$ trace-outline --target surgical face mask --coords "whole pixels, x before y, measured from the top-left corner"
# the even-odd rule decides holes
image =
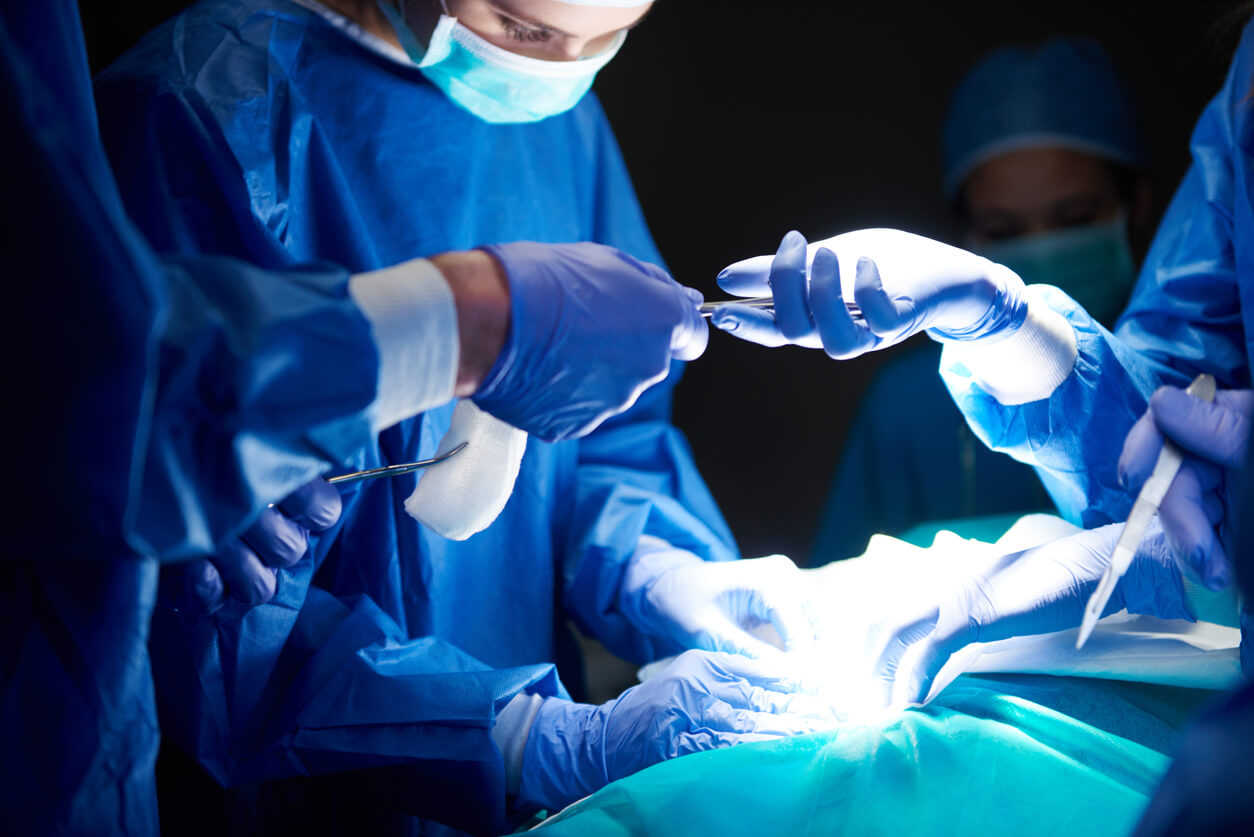
[[[597,72],[613,58],[626,38],[626,31],[620,31],[609,48],[597,55],[572,61],[547,61],[519,55],[490,43],[448,15],[446,5],[428,45],[424,48],[405,21],[404,9],[407,0],[401,0],[401,12],[384,0],[378,5],[391,22],[405,51],[425,76],[451,100],[476,116],[490,123],[521,123],[538,121],[564,112],[575,106],[590,88]]]
[[[1040,283],[1055,285],[1074,298],[1095,319],[1109,327],[1123,310],[1135,280],[1136,271],[1128,238],[1126,214],[1121,213],[1111,220],[1083,227],[1060,230],[973,246],[976,252],[1015,271],[1027,284]]]

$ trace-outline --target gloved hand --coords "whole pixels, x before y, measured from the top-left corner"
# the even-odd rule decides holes
[[[743,339],[768,346],[791,344],[823,349],[833,358],[844,359],[896,344],[924,329],[936,340],[972,340],[995,335],[1008,336],[1021,326],[1028,315],[1023,282],[1012,270],[975,254],[917,235],[893,229],[864,229],[839,235],[810,246],[798,231],[787,233],[774,257],[760,256],[732,264],[719,273],[718,282],[723,289],[738,296],[774,296],[774,312],[734,305],[720,306],[712,317],[714,325]],[[862,320],[851,317],[842,292],[842,276],[853,276],[853,300],[861,310]]]
[[[928,606],[894,615],[881,635],[875,669],[885,706],[895,703],[917,704],[926,701],[936,677],[950,657],[970,644],[1078,628],[1088,601],[1110,561],[1124,524],[1113,524],[1096,529],[1082,531],[1040,546],[1001,557],[979,571],[965,573],[940,590]],[[1193,619],[1184,602],[1183,586],[1161,529],[1152,523],[1134,560],[1107,603],[1103,616],[1123,610],[1168,619]],[[900,667],[908,649],[920,644],[907,668]]]
[[[504,347],[473,399],[483,410],[539,438],[552,441],[585,435],[607,418],[628,409],[647,388],[667,377],[672,359],[691,360],[701,356],[708,341],[708,328],[698,310],[703,298],[698,291],[678,285],[662,268],[641,262],[613,248],[591,243],[552,245],[519,242],[483,248],[503,265],[510,287],[510,326]]]
[[[767,623],[775,627],[786,650],[798,650],[814,643],[815,630],[804,610],[804,576],[791,560],[781,555],[731,561],[709,562],[657,539],[645,538],[628,566],[619,595],[619,609],[634,626],[646,634],[669,641],[680,649],[698,648],[760,658],[779,654],[780,650],[748,632],[753,628]]]
[[[612,782],[665,759],[742,743],[771,740],[832,727],[836,720],[828,705],[812,697],[794,692],[794,681],[782,667],[727,654],[690,651],[680,656],[658,676],[630,689],[613,701],[597,706],[550,698],[543,702],[529,730],[522,763],[519,797],[521,801],[556,811]]]
[[[266,603],[274,596],[277,588],[276,568],[291,568],[306,555],[309,532],[321,532],[333,526],[340,517],[342,506],[341,498],[334,486],[319,478],[310,481],[272,508],[267,508],[243,535],[228,543],[211,558],[195,560],[184,566],[171,568],[182,573],[178,605],[211,615],[224,606],[228,595],[250,607]]]
[[[1119,462],[1120,481],[1132,492],[1138,492],[1151,473],[1166,436],[1188,454],[1159,507],[1159,517],[1172,551],[1184,569],[1213,591],[1225,588],[1231,581],[1231,570],[1223,545],[1230,535],[1229,510],[1233,508],[1246,455],[1254,397],[1252,390],[1219,390],[1213,403],[1203,401],[1176,387],[1162,387],[1153,394],[1146,412],[1128,433]]]

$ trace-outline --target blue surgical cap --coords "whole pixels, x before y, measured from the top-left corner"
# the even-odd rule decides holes
[[[945,195],[953,198],[964,179],[981,163],[997,155],[1019,149],[1045,146],[1071,148],[1134,167],[1144,167],[1147,158],[1132,97],[1106,51],[1092,37],[1056,37],[1033,47],[1014,46],[995,49],[984,56],[968,71],[956,90],[948,111],[943,134]]]

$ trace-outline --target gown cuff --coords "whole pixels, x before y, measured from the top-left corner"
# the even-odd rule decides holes
[[[492,740],[502,754],[505,769],[507,797],[516,797],[520,787],[522,764],[529,732],[543,701],[540,695],[520,693],[513,697],[497,715],[495,724],[491,732]]]
[[[1047,398],[1071,373],[1078,355],[1077,340],[1073,328],[1064,316],[1052,309],[1029,287],[1030,298],[1026,320],[1015,333],[1002,340],[958,342],[947,343],[943,350],[942,367],[960,363],[968,369],[976,383],[1004,406],[1016,406]]]
[[[424,259],[415,259],[389,268],[351,276],[348,287],[350,295],[371,325],[380,358],[377,395],[373,410],[373,425],[376,432],[431,408],[447,403],[453,398],[460,352],[456,306],[451,288],[435,265]]]

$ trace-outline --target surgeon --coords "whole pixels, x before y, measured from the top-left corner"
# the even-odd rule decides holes
[[[1242,298],[1248,282],[1242,231],[1249,211],[1240,174],[1247,170],[1239,140],[1248,105],[1251,36],[1248,24],[1225,84],[1200,117],[1191,140],[1193,162],[1158,229],[1130,301],[1111,334],[1071,297],[1048,285],[1026,285],[1015,271],[988,258],[899,230],[861,230],[834,237],[809,249],[799,233],[788,233],[774,259],[760,257],[731,265],[721,274],[723,286],[743,294],[774,287],[775,315],[732,305],[715,314],[715,323],[746,339],[772,344],[791,342],[822,347],[833,357],[851,357],[897,343],[921,330],[943,345],[941,376],[972,428],[988,446],[1035,465],[1065,517],[1090,527],[1124,518],[1144,467],[1142,455],[1120,462],[1124,441],[1148,406],[1155,424],[1177,427],[1190,411],[1182,392],[1153,392],[1164,384],[1180,389],[1199,372],[1213,373],[1222,389],[1203,426],[1210,439],[1193,452],[1230,469],[1248,408],[1250,365]],[[1210,588],[1223,588],[1228,580],[1220,535],[1213,530],[1227,501],[1216,498],[1217,476],[1197,476],[1195,510],[1209,521],[1189,534],[1165,518],[1187,571]],[[861,308],[862,317],[854,321],[843,306],[842,283]]]
[[[383,340],[379,308],[353,302],[384,283],[384,275],[350,275],[329,266],[277,274],[219,257],[156,258],[125,218],[99,144],[77,8],[61,2],[7,7],[0,20],[4,108],[11,126],[8,183],[28,201],[7,204],[4,229],[14,271],[41,281],[18,283],[11,352],[32,357],[15,368],[10,391],[30,409],[13,413],[10,426],[23,441],[11,454],[25,487],[21,509],[6,537],[12,559],[4,564],[4,719],[10,732],[0,807],[8,829],[21,833],[156,833],[153,775],[156,723],[145,645],[155,592],[155,562],[205,553],[260,516],[245,536],[264,556],[277,541],[264,535],[327,526],[339,512],[339,495],[317,480],[283,500],[283,495],[361,445],[381,418],[432,396],[421,362],[441,357],[457,361],[450,374],[473,381],[486,370],[499,346],[477,346],[489,329],[456,347],[433,351],[430,340]],[[654,294],[650,342],[664,355],[691,330],[686,294],[667,280],[595,247],[588,252],[620,263],[619,288],[632,294],[606,301],[618,313],[637,293]],[[472,288],[502,286],[498,267],[471,282],[487,255],[449,255],[444,262],[451,290],[434,301],[465,316],[476,310]],[[597,394],[586,386],[585,408],[612,412],[625,406],[621,380]],[[568,358],[564,374],[589,385],[603,370],[579,370],[592,348]],[[545,295],[588,293],[535,276]],[[666,370],[665,360],[639,372],[639,385]],[[408,369],[413,378],[378,373],[380,369]]]
[[[497,831],[532,809],[554,810],[630,770],[682,753],[801,730],[787,678],[775,671],[779,650],[745,630],[769,622],[786,648],[811,640],[794,567],[785,557],[742,562],[681,436],[668,422],[673,374],[605,422],[529,420],[528,411],[562,393],[563,375],[518,382],[513,374],[543,343],[511,348],[514,338],[594,318],[614,341],[610,371],[639,365],[631,321],[537,292],[511,308],[505,346],[470,399],[434,408],[382,432],[345,470],[427,459],[469,427],[487,441],[424,476],[371,481],[343,491],[340,522],[315,540],[309,559],[276,569],[277,582],[242,597],[196,576],[182,598],[158,608],[151,646],[164,730],[221,785],[246,788],[227,794],[227,810],[256,828],[394,828],[408,814],[476,831]],[[358,271],[380,270],[429,254],[486,246],[514,288],[524,275],[549,269],[586,276],[590,299],[618,280],[580,263],[576,244],[568,260],[539,245],[492,245],[500,241],[596,241],[648,263],[660,263],[604,115],[588,86],[650,7],[638,2],[394,3],[251,1],[201,3],[153,32],[97,80],[103,134],[128,208],[151,239],[178,252],[226,252],[276,267],[329,258]],[[639,662],[693,648],[738,654],[682,655],[668,675],[601,707],[575,702],[581,679],[566,618],[622,656]],[[548,347],[579,349],[560,327]],[[208,786],[190,798],[216,799]]]
[[[963,77],[951,100],[943,128],[944,190],[962,224],[966,248],[1013,269],[1028,283],[1047,283],[1061,288],[1108,328],[1126,304],[1136,273],[1132,242],[1149,233],[1150,195],[1146,154],[1130,92],[1101,44],[1088,37],[1068,36],[994,49],[979,59]],[[878,370],[856,416],[835,475],[811,557],[814,565],[858,554],[874,533],[898,534],[920,523],[1046,509],[1052,504],[1032,469],[988,449],[968,428],[936,373],[941,346],[917,337]],[[898,408],[905,391],[917,409],[905,413]]]
[[[922,330],[944,345],[940,375],[973,429],[987,445],[1035,465],[1064,517],[1090,527],[1123,519],[1157,452],[1144,432],[1128,433],[1149,406],[1146,423],[1181,435],[1180,426],[1193,421],[1200,437],[1187,446],[1207,467],[1187,468],[1178,483],[1193,500],[1176,508],[1169,502],[1161,519],[1178,558],[1191,577],[1212,590],[1226,587],[1231,577],[1224,556],[1225,527],[1240,455],[1233,453],[1248,421],[1250,370],[1242,297],[1249,282],[1243,233],[1250,211],[1240,174],[1248,169],[1238,139],[1248,108],[1251,37],[1248,24],[1225,85],[1204,111],[1192,135],[1193,161],[1158,230],[1132,297],[1112,335],[1071,297],[1048,285],[1025,286],[1017,272],[987,258],[898,230],[862,230],[840,235],[810,249],[797,232],[787,234],[775,258],[753,259],[730,266],[722,273],[724,286],[742,293],[774,288],[775,315],[731,306],[716,314],[715,323],[745,338],[768,343],[795,342],[823,347],[833,357],[849,357],[890,345]],[[1213,373],[1222,389],[1214,405],[1198,409],[1181,387],[1200,372]],[[865,318],[852,320],[842,301],[842,280]]]
[[[0,813],[12,833],[157,833],[154,767],[157,728],[146,647],[158,562],[222,551],[200,568],[220,599],[226,578],[237,597],[259,584],[262,593],[270,564],[299,561],[309,532],[334,524],[341,506],[338,492],[310,476],[339,465],[372,437],[373,431],[449,396],[443,389],[481,389],[485,374],[503,353],[512,358],[493,405],[524,426],[542,422],[555,432],[578,434],[625,408],[656,378],[666,374],[671,354],[690,356],[705,343],[691,295],[658,270],[601,245],[498,247],[496,252],[449,253],[379,272],[351,275],[330,265],[269,272],[220,255],[158,258],[126,219],[96,134],[95,115],[76,5],[66,3],[12,4],[0,13],[0,106],[10,127],[6,181],[25,200],[6,202],[4,231],[14,275],[40,278],[16,284],[11,357],[25,356],[8,383],[17,405],[9,427],[21,441],[9,454],[24,487],[7,539],[11,560],[4,562],[3,706],[7,746]],[[534,320],[527,332],[506,335],[511,306],[578,299],[588,316]],[[608,310],[631,329],[631,357],[621,357],[622,343],[603,329]],[[212,589],[195,590],[199,604],[223,607]],[[433,330],[442,318],[457,329]],[[614,281],[589,285],[591,274]]]

